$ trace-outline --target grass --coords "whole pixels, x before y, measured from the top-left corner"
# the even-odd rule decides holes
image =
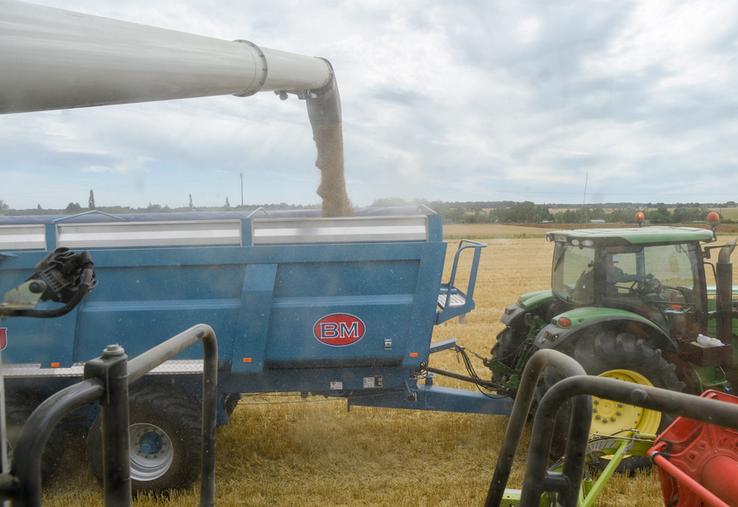
[[[344,401],[312,397],[302,401],[298,396],[248,396],[237,408],[231,423],[217,432],[217,501],[219,505],[355,505],[432,506],[482,505],[502,440],[507,418],[494,416],[436,413],[364,408],[355,408],[348,412]],[[475,297],[478,306],[463,326],[455,320],[436,327],[433,340],[455,337],[470,350],[486,357],[500,329],[499,318],[505,306],[515,301],[519,293],[548,287],[552,245],[543,240],[543,228],[485,225],[448,226],[448,235],[485,238],[489,246],[483,253]],[[63,479],[52,482],[45,493],[45,505],[62,507],[102,505],[101,492],[84,464],[80,448],[68,449]],[[648,473],[631,478],[616,477],[610,481],[598,504],[604,506],[646,506],[662,504],[656,474]],[[195,505],[198,492],[194,489],[162,498],[138,497],[136,506],[160,506]],[[452,351],[434,354],[431,365],[456,371],[463,370]],[[509,486],[520,486],[524,469],[524,458],[520,452]],[[447,268],[456,244],[450,241]],[[453,381],[439,380],[440,384],[463,387]],[[486,372],[480,362],[476,361],[479,373]]]

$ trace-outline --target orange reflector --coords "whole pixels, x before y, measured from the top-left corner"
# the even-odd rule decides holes
[[[558,320],[558,324],[560,327],[567,328],[571,326],[571,321],[569,318],[565,317],[560,317]]]
[[[243,363],[251,363],[253,362],[253,358],[249,357],[243,357],[242,359]]]
[[[51,368],[59,368],[61,365],[61,363],[59,362],[51,362],[50,364]]]
[[[417,352],[410,352],[409,355],[411,358],[417,358],[419,355],[419,353]]]

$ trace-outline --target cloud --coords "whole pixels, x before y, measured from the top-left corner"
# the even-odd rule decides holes
[[[343,103],[348,187],[352,201],[362,205],[386,196],[455,200],[531,199],[540,202],[580,202],[585,176],[592,196],[599,200],[702,201],[730,199],[738,162],[736,107],[738,36],[735,4],[716,2],[629,1],[625,2],[459,2],[441,1],[311,2],[309,10],[297,0],[243,3],[230,1],[103,2],[95,0],[36,0],[43,4],[226,39],[246,38],[266,47],[329,58],[336,70]],[[0,117],[0,198],[16,207],[66,205],[70,200],[83,201],[92,187],[100,204],[184,204],[190,192],[197,203],[220,205],[227,195],[235,203],[240,172],[246,176],[246,202],[315,203],[319,175],[304,103],[294,98],[282,103],[270,93],[246,98],[220,97]]]

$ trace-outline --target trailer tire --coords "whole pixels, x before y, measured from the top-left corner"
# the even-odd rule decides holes
[[[129,448],[131,463],[131,482],[134,493],[145,491],[157,492],[166,490],[187,488],[196,480],[200,469],[201,451],[201,416],[199,403],[179,390],[171,387],[154,385],[144,387],[131,393],[129,417]],[[92,471],[99,483],[103,485],[101,415],[97,416],[89,432],[87,444],[88,461]]]
[[[644,378],[654,386],[680,392],[685,388],[685,384],[676,376],[676,367],[662,356],[661,350],[649,343],[628,333],[620,333],[605,331],[593,337],[584,337],[577,342],[571,354],[582,366],[589,375],[600,375],[617,370],[631,371]],[[558,411],[552,446],[552,457],[558,457],[564,454],[570,418],[571,403],[567,403]],[[632,472],[649,466],[648,458],[632,457],[624,460],[618,468],[619,472]],[[555,372],[547,369],[538,387],[536,397],[540,400],[545,391],[560,379]],[[656,422],[653,431],[661,432],[674,418],[668,414],[661,414],[660,421]]]
[[[241,393],[230,393],[225,395],[223,403],[224,409],[226,413],[229,417],[233,414],[241,398]]]

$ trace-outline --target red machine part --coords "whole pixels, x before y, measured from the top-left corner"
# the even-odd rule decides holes
[[[659,468],[661,486],[665,505],[680,507],[720,506],[731,506],[738,507],[738,431],[685,418],[680,416],[658,437],[648,454]],[[712,390],[707,390],[701,396],[738,405],[738,397]]]

